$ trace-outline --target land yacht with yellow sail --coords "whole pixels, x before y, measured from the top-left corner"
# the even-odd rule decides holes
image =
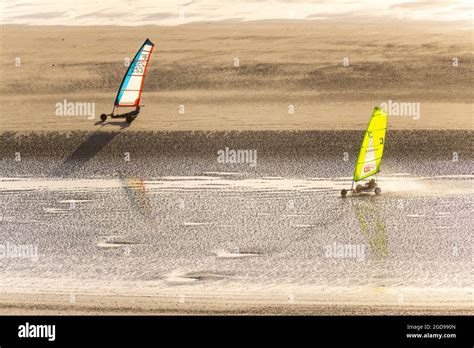
[[[376,195],[380,195],[381,191],[374,178],[364,185],[358,184],[354,190],[354,184],[360,181],[371,177],[379,172],[384,152],[386,131],[387,127],[387,114],[381,107],[375,107],[364,136],[357,159],[353,176],[351,191],[352,194],[358,194],[364,192],[375,192]],[[346,196],[349,190],[343,189],[341,192],[342,197]]]

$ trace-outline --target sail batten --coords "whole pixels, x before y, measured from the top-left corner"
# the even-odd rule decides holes
[[[385,144],[385,138],[387,123],[387,115],[383,109],[376,107],[374,110],[363,139],[357,159],[353,179],[356,182],[374,175],[379,172]]]
[[[145,76],[149,61],[155,45],[147,38],[136,54],[125,74],[119,89],[114,103],[115,107],[135,107],[139,106]]]

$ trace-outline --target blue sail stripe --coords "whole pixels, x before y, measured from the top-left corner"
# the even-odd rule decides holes
[[[140,59],[139,58],[143,51],[143,47],[138,53],[135,58],[128,70],[125,78],[120,89],[120,91],[116,101],[116,105],[119,105],[124,92],[130,81],[132,74],[128,73],[133,72]]]

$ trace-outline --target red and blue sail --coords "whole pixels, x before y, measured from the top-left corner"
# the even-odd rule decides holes
[[[135,107],[139,105],[142,90],[148,64],[155,45],[147,38],[138,51],[130,65],[122,81],[115,100],[115,107]]]

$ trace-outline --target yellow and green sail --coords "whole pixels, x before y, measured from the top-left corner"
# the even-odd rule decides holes
[[[366,131],[364,137],[357,160],[355,168],[353,180],[355,181],[359,181],[375,174],[379,172],[385,144],[385,137],[387,125],[387,113],[381,108],[375,107]]]

